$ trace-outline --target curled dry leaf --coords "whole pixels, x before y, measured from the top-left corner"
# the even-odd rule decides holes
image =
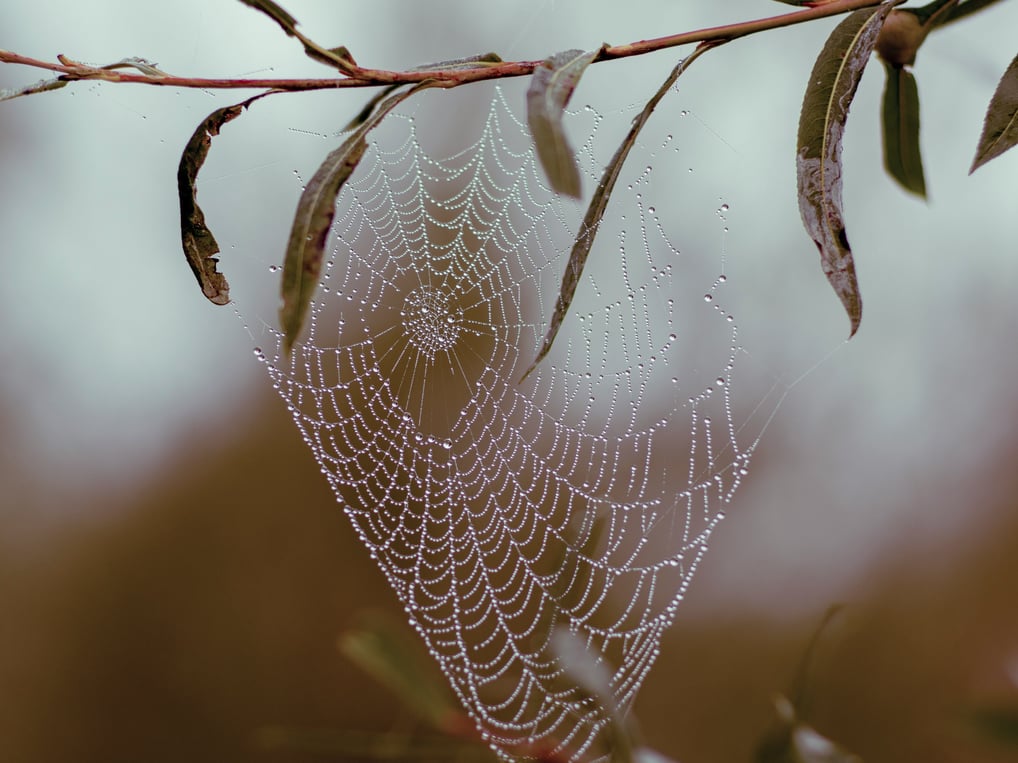
[[[237,104],[217,109],[198,125],[183,151],[178,168],[177,176],[182,244],[185,256],[206,298],[218,306],[229,303],[229,287],[225,276],[218,272],[216,255],[220,250],[216,239],[206,224],[204,214],[196,199],[196,184],[197,176],[207,157],[213,136],[218,135],[223,125],[239,116],[250,104],[270,93],[263,93]]]
[[[556,192],[578,199],[581,193],[580,176],[574,153],[566,138],[563,123],[564,111],[585,69],[598,54],[579,50],[567,50],[547,59],[533,73],[527,95],[527,108],[528,124],[535,141],[538,157],[552,187]]]
[[[54,79],[42,80],[35,83],[18,88],[0,89],[0,101],[10,100],[19,97],[62,88],[67,85],[69,81],[53,78]]]
[[[850,336],[854,335],[861,321],[862,305],[852,253],[848,242],[842,210],[842,137],[850,106],[882,25],[895,3],[887,3],[878,7],[854,11],[834,29],[817,59],[809,79],[800,116],[797,144],[797,170],[799,205],[805,227],[820,252],[823,270],[847,312],[851,323]]]
[[[659,102],[693,61],[715,45],[701,44],[695,51],[676,66],[634,120],[628,133],[608,164],[593,195],[574,242],[562,281],[554,312],[541,347],[534,361],[521,377],[520,382],[524,381],[549,352],[570,306],[606,208],[624,163],[640,132]]]
[[[284,351],[289,354],[301,330],[313,295],[319,281],[326,239],[335,214],[335,203],[340,190],[355,170],[367,149],[366,135],[372,129],[401,102],[420,89],[437,85],[434,81],[424,81],[408,90],[390,96],[379,104],[375,109],[340,146],[329,154],[308,183],[299,200],[284,259],[281,290],[282,304],[279,311],[280,322],[284,337]]]
[[[926,199],[926,190],[919,140],[920,134],[920,114],[918,90],[914,75],[903,67],[885,64],[887,78],[883,98],[883,109],[882,113],[884,165],[886,170],[904,189]]]
[[[984,127],[980,138],[970,174],[983,165],[1002,154],[1018,143],[1018,55],[1012,61],[1002,77],[989,104],[984,123]]]

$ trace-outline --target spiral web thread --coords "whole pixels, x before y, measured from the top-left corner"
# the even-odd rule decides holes
[[[733,371],[739,355],[736,324],[721,306],[725,285],[722,256],[682,251],[674,240],[673,210],[660,214],[644,201],[680,152],[670,134],[642,147],[658,164],[625,169],[570,313],[550,355],[520,383],[544,336],[583,207],[549,192],[528,137],[502,89],[495,89],[488,115],[467,149],[438,160],[422,147],[418,115],[396,112],[378,129],[366,159],[340,195],[325,276],[313,303],[309,329],[288,360],[274,331],[275,347],[257,351],[355,528],[481,733],[502,758],[609,759],[611,711],[580,690],[555,653],[553,633],[570,630],[607,669],[618,711],[628,711],[717,525],[745,473],[756,440],[740,447],[732,412]],[[603,116],[587,106],[569,118],[585,139],[577,152],[591,189],[616,141],[598,139]]]

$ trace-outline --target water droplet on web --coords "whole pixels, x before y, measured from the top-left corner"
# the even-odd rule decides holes
[[[277,265],[271,265],[267,268],[270,273],[274,273],[279,272],[281,268]]]
[[[710,302],[713,300],[713,296],[709,293],[708,293],[704,295],[704,301],[706,302]]]

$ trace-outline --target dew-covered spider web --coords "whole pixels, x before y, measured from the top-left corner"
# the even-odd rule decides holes
[[[568,316],[549,356],[522,382],[547,330],[568,255],[586,206],[550,193],[522,121],[522,98],[498,87],[472,120],[455,118],[478,103],[454,92],[423,93],[372,133],[370,151],[340,196],[324,278],[312,306],[309,326],[288,359],[266,314],[257,351],[347,515],[484,738],[505,758],[595,759],[610,756],[609,710],[581,690],[555,655],[552,633],[570,630],[610,671],[612,696],[623,713],[631,706],[705,551],[747,469],[760,431],[736,420],[741,347],[737,322],[726,308],[724,214],[728,206],[713,198],[711,210],[687,204],[675,185],[693,171],[676,135],[649,129],[624,171]],[[636,110],[615,114],[616,128],[605,128],[605,115],[582,105],[569,119],[588,195]],[[460,133],[434,136],[435,114],[466,125]],[[703,242],[682,232],[708,228]]]

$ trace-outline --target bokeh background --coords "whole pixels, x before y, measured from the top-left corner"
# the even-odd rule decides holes
[[[831,603],[846,605],[822,639],[810,677],[809,722],[871,761],[1007,761],[1018,753],[978,732],[969,718],[978,707],[1018,708],[1018,427],[1016,155],[1007,155],[967,177],[986,104],[1014,52],[1018,5],[1006,2],[931,37],[918,61],[929,203],[901,193],[881,172],[877,118],[882,77],[875,65],[862,82],[846,138],[845,202],[867,310],[860,334],[844,345],[845,321],[800,226],[794,191],[794,136],[802,85],[833,20],[760,35],[708,54],[682,83],[691,113],[727,159],[711,177],[731,204],[726,244],[745,289],[743,339],[770,380],[781,377],[787,396],[761,442],[747,479],[702,566],[635,709],[649,744],[684,762],[745,760],[773,719],[772,696],[788,689],[809,636]],[[252,352],[245,319],[203,300],[180,254],[174,177],[180,150],[199,120],[237,96],[132,86],[80,85],[0,104],[0,759],[13,761],[318,760],[322,754],[258,746],[259,728],[386,730],[415,728],[412,716],[336,650],[336,639],[364,610],[396,611],[395,599],[358,543]],[[520,60],[767,15],[783,9],[764,0],[633,4],[427,2],[293,3],[288,6],[308,33],[328,45],[346,44],[361,63],[396,68],[492,50]],[[63,1],[0,8],[0,47],[48,60],[59,54],[100,63],[140,54],[176,75],[320,76],[323,72],[268,20],[237,2],[152,4]],[[298,189],[364,94],[321,93],[273,98],[225,129],[201,178],[200,197],[228,261],[241,256],[269,266],[283,249]],[[666,51],[630,76],[649,91],[676,58]],[[4,65],[0,87],[24,85],[42,74]],[[449,143],[468,119],[451,114]],[[712,158],[697,157],[697,173],[711,176]],[[577,97],[597,106],[595,81]]]

